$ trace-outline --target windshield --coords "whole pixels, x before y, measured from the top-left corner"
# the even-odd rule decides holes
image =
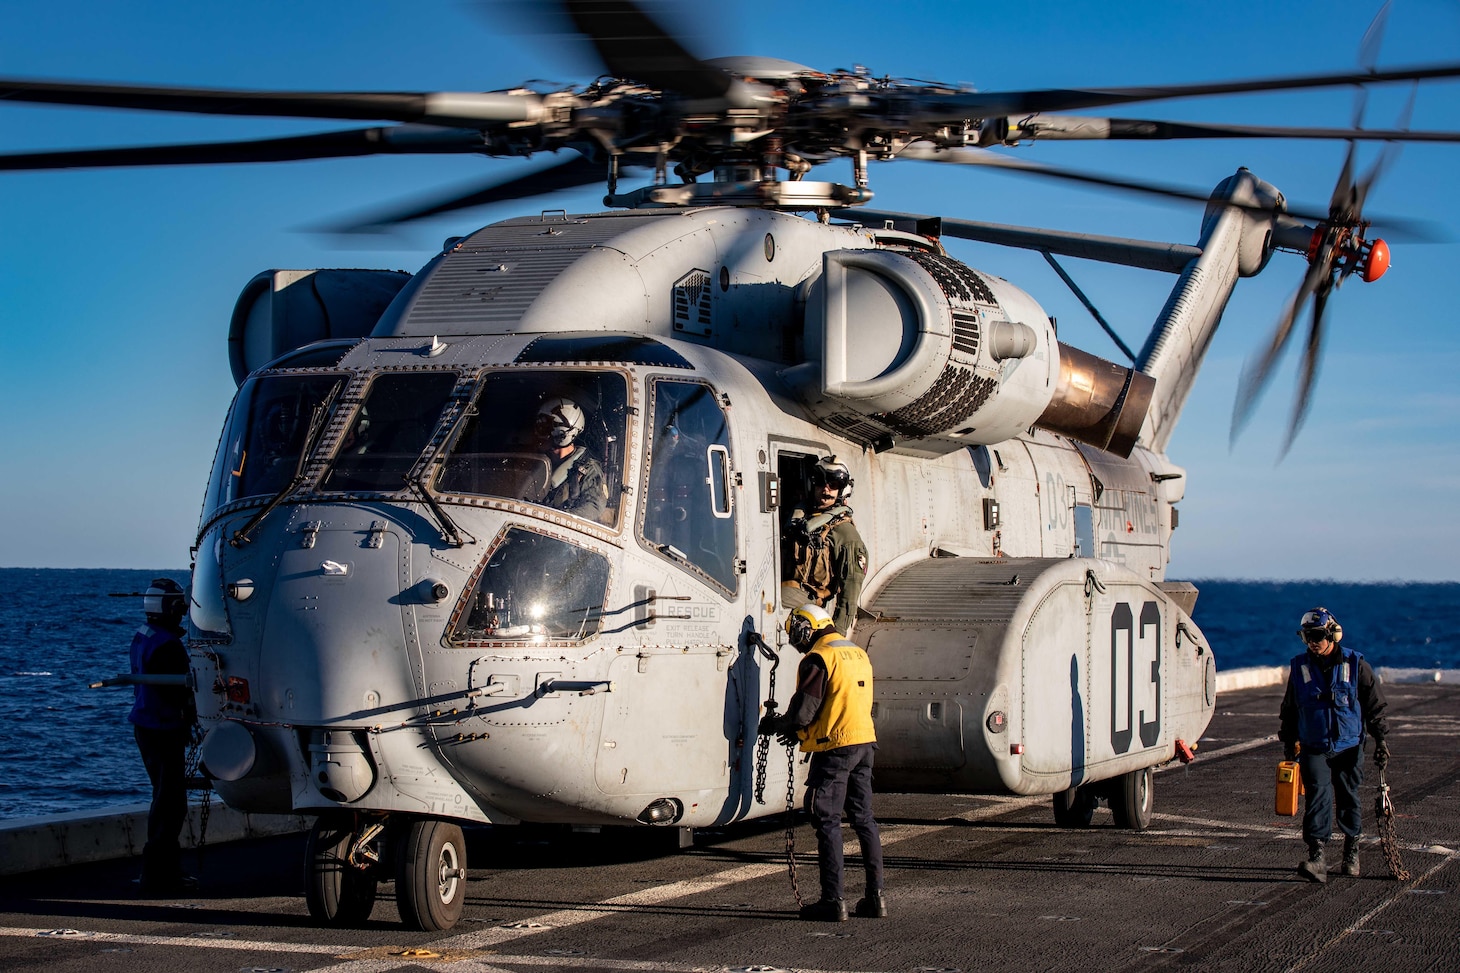
[[[238,393],[218,448],[205,505],[204,519],[218,508],[240,498],[277,494],[287,486],[295,474],[315,410],[320,409],[336,385],[345,381],[342,375],[271,375],[247,380]]]
[[[457,380],[455,372],[385,374],[377,377],[371,384],[362,403],[352,420],[321,483],[321,489],[328,491],[398,491],[404,489],[406,477],[430,440]]]
[[[613,527],[619,519],[626,406],[626,383],[621,373],[545,369],[490,373],[484,378],[459,434],[446,456],[434,488],[440,493],[490,496],[548,506]]]
[[[507,530],[489,558],[452,625],[448,641],[458,644],[480,640],[580,641],[598,632],[609,574],[607,558],[576,546],[526,529],[514,528]]]

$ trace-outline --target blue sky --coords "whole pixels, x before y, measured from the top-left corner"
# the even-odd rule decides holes
[[[266,268],[355,267],[419,268],[446,236],[538,208],[597,209],[597,190],[429,220],[369,249],[348,249],[301,228],[523,164],[473,158],[383,158],[268,165],[0,175],[0,507],[9,513],[0,538],[0,566],[184,566],[222,419],[233,391],[225,345],[229,314],[242,284]],[[1294,383],[1290,355],[1247,433],[1230,452],[1227,432],[1238,373],[1303,275],[1301,258],[1279,254],[1260,277],[1240,283],[1169,452],[1190,474],[1169,576],[1460,580],[1459,338],[1454,334],[1457,245],[1395,245],[1391,273],[1375,285],[1352,280],[1331,302],[1329,348],[1309,419],[1287,460],[1275,465]],[[692,26],[705,56],[753,52],[824,69],[864,64],[875,73],[969,84],[982,89],[1153,84],[1350,69],[1375,2],[1134,2],[987,4],[963,2],[729,4]],[[59,79],[320,90],[489,90],[536,78],[580,84],[592,73],[553,42],[501,27],[492,5],[431,0],[222,4],[1,1],[0,75]],[[906,162],[873,167],[872,184],[880,208],[1194,243],[1200,207],[1162,204],[989,173]],[[1243,164],[1302,204],[1325,205],[1344,156],[1341,143],[1236,141],[1195,143],[1047,143],[1015,149],[1021,158],[1209,188]],[[335,128],[334,123],[209,118],[3,105],[0,151],[267,136]],[[1161,103],[1127,110],[1136,116],[1260,124],[1347,125],[1354,97],[1344,90]],[[1454,175],[1460,146],[1409,146],[1370,197],[1369,211],[1460,225]],[[1062,339],[1114,359],[1120,355],[1039,257],[950,240],[955,256],[1028,289],[1059,320]],[[1132,346],[1139,347],[1174,278],[1070,260],[1065,266]],[[1460,2],[1398,0],[1379,60],[1386,67],[1460,59]],[[1413,127],[1460,130],[1460,84],[1438,82],[1420,90]],[[1368,125],[1393,125],[1405,96],[1397,90],[1371,97]],[[818,177],[847,181],[846,165],[819,170]]]

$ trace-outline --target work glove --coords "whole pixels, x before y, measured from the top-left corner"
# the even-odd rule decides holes
[[[1284,760],[1292,762],[1297,760],[1299,749],[1297,743],[1287,743],[1284,747]]]
[[[763,736],[769,736],[778,732],[779,728],[779,716],[772,714],[768,714],[761,719],[758,725],[758,735]]]
[[[798,745],[800,741],[794,730],[781,730],[776,735],[777,740],[782,746],[789,747],[793,747]]]
[[[1386,768],[1390,757],[1390,752],[1387,742],[1384,738],[1376,738],[1375,743],[1374,759],[1376,767],[1381,771]]]

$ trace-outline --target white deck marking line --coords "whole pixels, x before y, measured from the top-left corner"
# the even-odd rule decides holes
[[[1285,973],[1296,973],[1320,958],[1330,949],[1361,929],[1364,925],[1399,901],[1400,897],[1417,887],[1443,868],[1460,859],[1460,853],[1453,853],[1441,859],[1423,873],[1398,887],[1380,903],[1335,937],[1285,971]]]
[[[364,947],[349,945],[330,945],[303,943],[283,943],[203,936],[169,936],[145,935],[91,931],[80,931],[75,935],[44,936],[53,930],[22,927],[0,927],[0,936],[27,938],[50,938],[58,942],[116,943],[138,945],[184,946],[243,951],[328,955],[338,955],[358,951]]]
[[[457,935],[430,943],[431,950],[447,953],[485,949],[533,935],[583,924],[638,906],[654,905],[674,899],[702,893],[784,872],[786,867],[783,861],[737,866],[718,873],[640,890],[607,899],[586,908],[559,910],[487,929]],[[998,816],[1047,801],[1047,794],[1029,797],[997,797],[988,805],[952,816],[970,822]],[[889,825],[882,829],[884,847],[948,828],[947,822],[927,825]],[[380,973],[393,968],[373,958],[347,961],[329,967],[332,973]],[[663,970],[670,973],[694,968],[671,966],[623,967],[624,969]],[[502,956],[492,956],[490,962],[506,963],[510,960]],[[544,959],[561,961],[573,958],[553,956]],[[609,966],[605,960],[597,959],[592,963]]]

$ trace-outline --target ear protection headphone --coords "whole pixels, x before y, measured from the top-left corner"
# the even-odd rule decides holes
[[[1297,634],[1306,642],[1308,633],[1316,631],[1323,631],[1329,639],[1336,644],[1342,640],[1343,631],[1333,614],[1323,607],[1316,607],[1303,614]]]

